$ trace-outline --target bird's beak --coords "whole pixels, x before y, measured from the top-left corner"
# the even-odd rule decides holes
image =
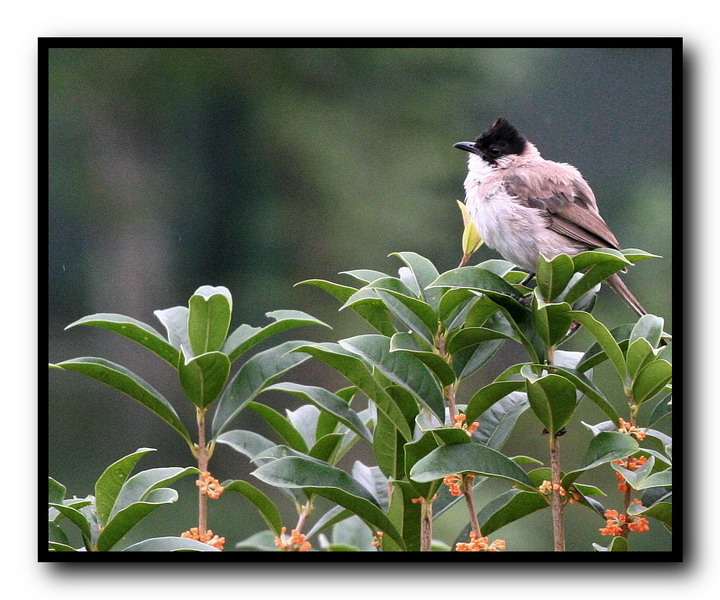
[[[453,147],[475,154],[480,155],[480,151],[473,142],[464,141],[460,142],[454,144]]]

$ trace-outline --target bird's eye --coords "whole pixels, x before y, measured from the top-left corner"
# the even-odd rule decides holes
[[[498,156],[502,153],[501,152],[500,148],[496,147],[492,147],[490,150],[491,155],[494,156]]]

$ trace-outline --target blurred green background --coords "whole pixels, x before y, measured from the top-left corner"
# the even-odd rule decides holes
[[[411,250],[430,258],[441,271],[455,267],[460,259],[461,217],[455,201],[462,198],[467,156],[451,147],[454,142],[474,138],[498,116],[505,116],[536,144],[544,157],[576,165],[594,189],[603,215],[623,246],[641,248],[665,258],[641,263],[625,279],[648,310],[664,317],[671,332],[671,51],[667,48],[126,48],[54,48],[49,53],[49,360],[55,362],[79,356],[101,356],[129,367],[170,399],[186,423],[194,422],[170,367],[127,340],[104,330],[63,327],[84,315],[100,312],[123,313],[162,329],[152,311],[183,304],[200,284],[227,285],[234,297],[234,324],[265,325],[265,312],[278,309],[303,309],[333,326],[334,330],[298,329],[283,337],[327,342],[370,331],[355,314],[338,313],[338,303],[317,288],[292,286],[303,279],[319,278],[345,282],[339,271],[365,267],[393,273],[401,264],[387,254]],[[134,401],[80,374],[52,372],[49,378],[49,473],[79,497],[88,494],[105,466],[144,445],[156,448],[137,468],[194,464],[180,436]],[[190,477],[176,485],[182,496],[176,505],[156,511],[126,539],[128,544],[148,536],[178,534],[194,524],[197,491]],[[253,507],[237,495],[227,494],[210,505],[210,527],[227,538],[226,549],[264,526]],[[510,550],[549,550],[552,538],[549,513],[544,511],[498,531]],[[590,550],[591,542],[607,543],[597,531],[605,522],[579,506],[567,509],[568,550]],[[547,441],[530,413],[519,418],[517,438],[504,448],[510,454],[530,454],[547,461]],[[464,400],[507,365],[524,360],[521,347],[507,344],[483,372],[460,389]],[[247,459],[219,446],[210,468],[218,479],[251,478]],[[288,379],[335,389],[346,384],[341,377],[313,360],[288,374]],[[612,292],[603,289],[595,314],[611,326],[633,320],[633,315]],[[563,439],[563,468],[573,469],[591,434],[578,424]],[[434,536],[451,544],[465,523],[462,505],[438,519]],[[650,533],[632,536],[632,550],[667,550],[671,537],[654,521]],[[611,490],[605,506],[619,508],[620,500],[610,468],[583,478]],[[611,372],[600,366],[595,379],[622,408],[622,393]],[[235,425],[277,439],[254,415],[241,413]],[[260,398],[280,410],[299,405],[285,396],[266,394]],[[591,424],[605,419],[590,403],[583,403],[578,416]],[[349,468],[355,459],[374,464],[368,448],[359,448],[341,464]],[[499,485],[479,494],[479,507],[507,486]],[[569,349],[585,350],[591,340],[581,331]],[[295,520],[288,502],[280,500],[289,525]],[[474,262],[498,256],[483,247]]]

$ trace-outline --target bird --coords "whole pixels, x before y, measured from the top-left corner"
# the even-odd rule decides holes
[[[528,281],[536,271],[540,253],[548,260],[562,253],[572,256],[584,251],[600,248],[621,249],[618,240],[600,214],[594,193],[577,168],[569,164],[544,159],[536,147],[507,120],[501,116],[473,142],[467,141],[455,143],[454,147],[469,153],[468,173],[464,182],[467,209],[479,233],[486,245],[495,250],[504,258],[530,273]],[[639,317],[648,313],[630,291],[618,274],[613,274],[606,281]]]

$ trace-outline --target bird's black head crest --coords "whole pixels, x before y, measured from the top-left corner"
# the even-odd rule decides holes
[[[475,146],[478,150],[478,153],[487,161],[493,163],[500,157],[511,154],[520,154],[524,151],[527,140],[516,128],[503,118],[498,118],[489,129],[479,136],[475,142]]]

